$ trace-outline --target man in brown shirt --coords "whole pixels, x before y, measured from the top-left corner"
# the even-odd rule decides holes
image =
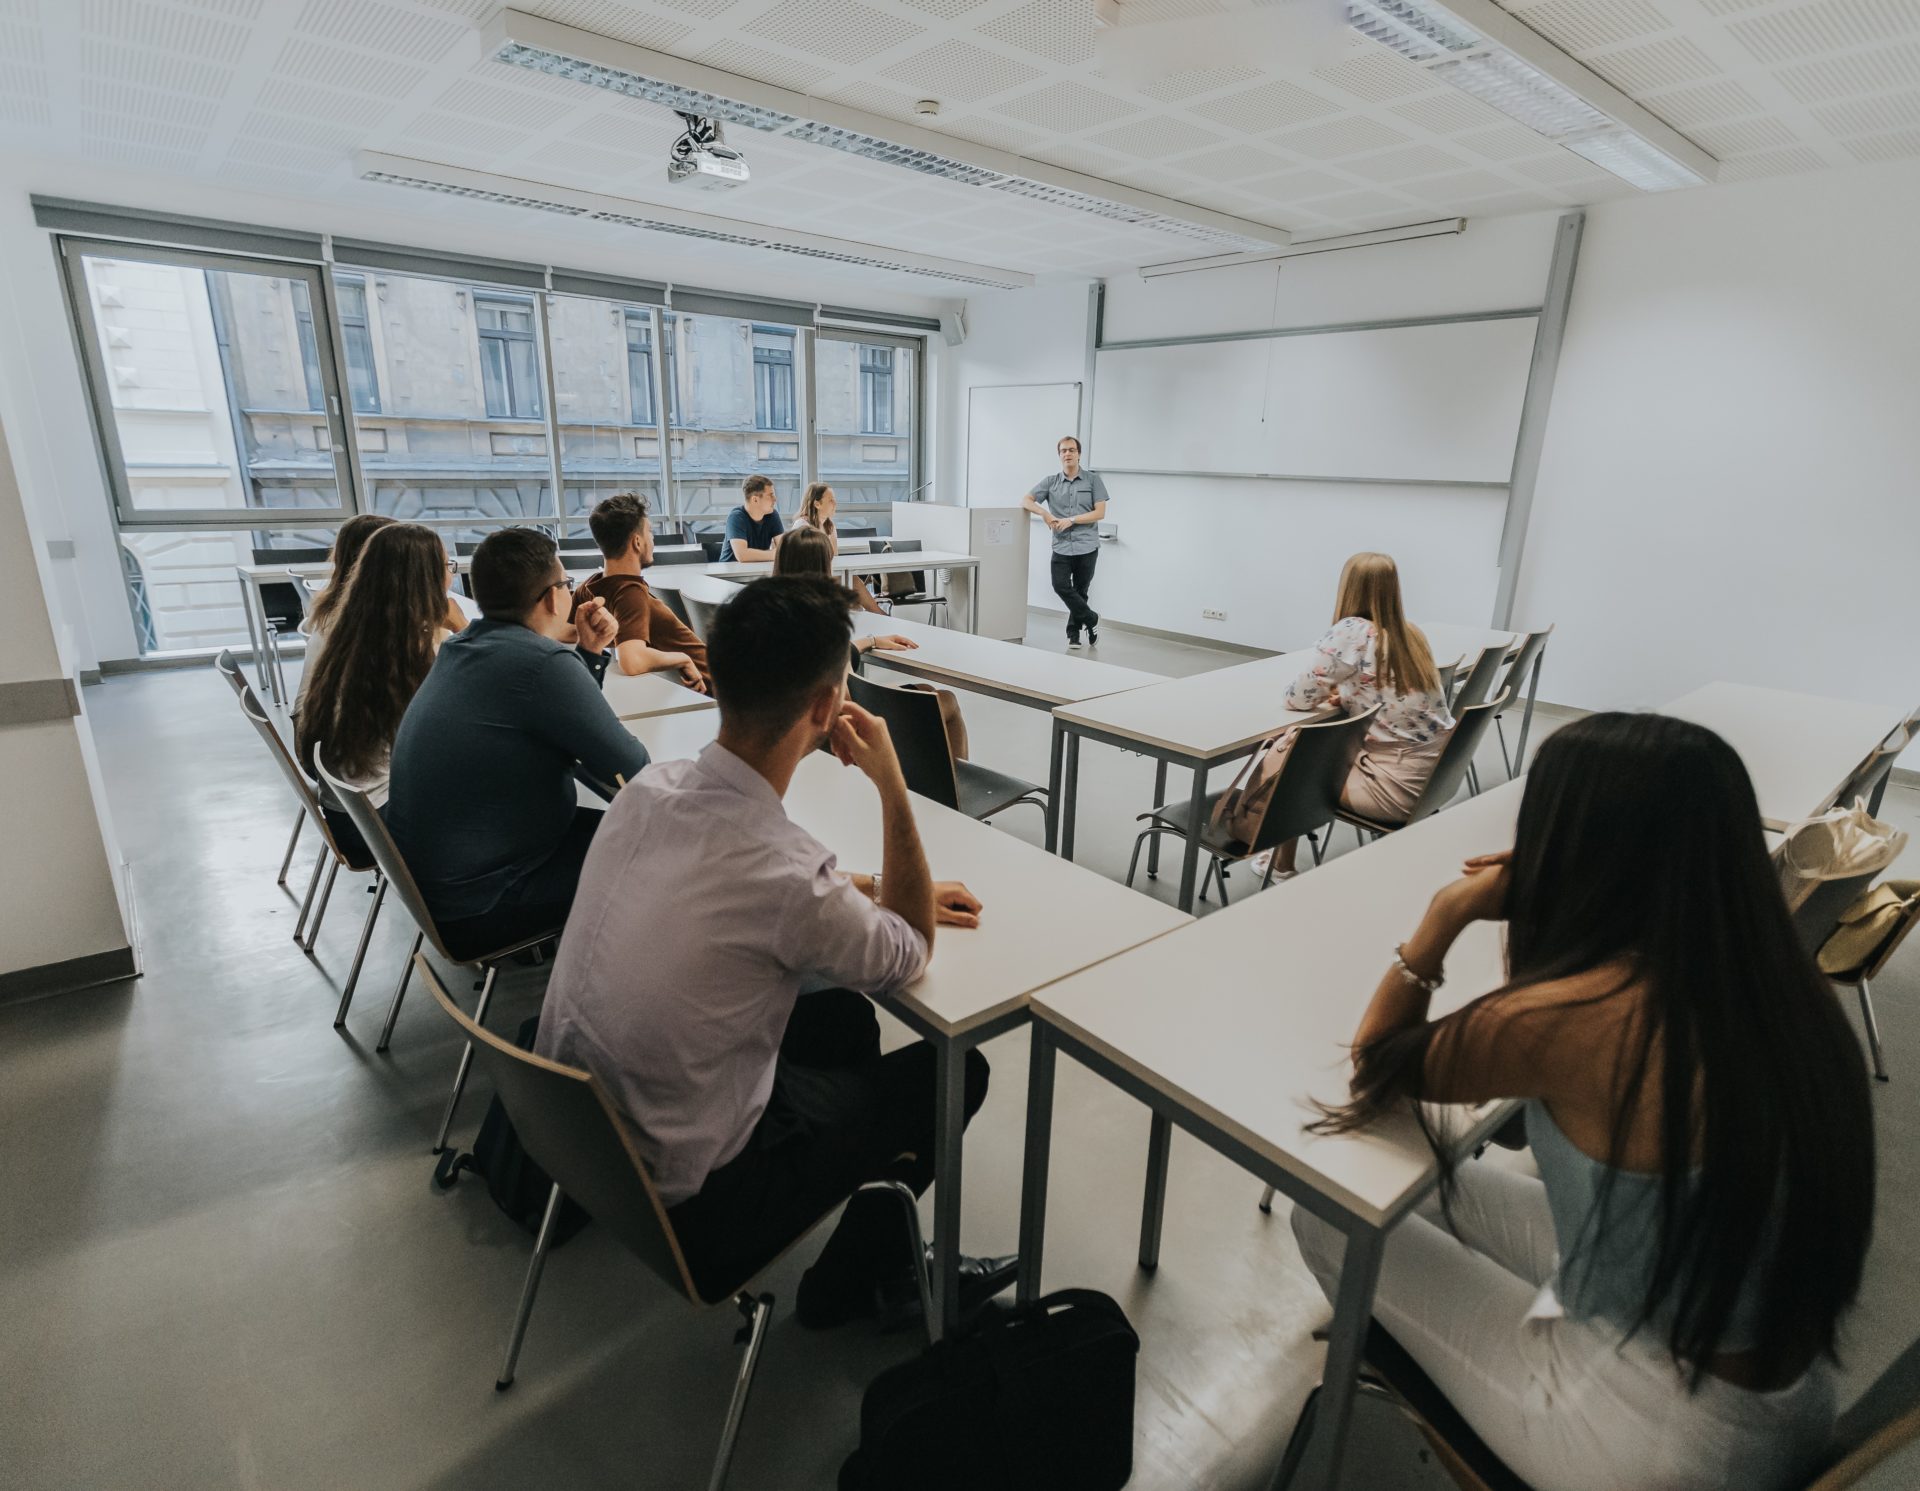
[[[641,573],[653,560],[653,536],[644,500],[634,493],[618,493],[600,502],[589,515],[589,526],[604,559],[603,568],[575,591],[575,607],[590,598],[600,598],[617,624],[615,651],[619,669],[628,675],[674,670],[683,685],[707,693],[711,688],[705,644],[675,613],[652,593]]]

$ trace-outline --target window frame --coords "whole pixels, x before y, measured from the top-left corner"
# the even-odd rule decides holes
[[[372,315],[366,271],[333,268],[332,278],[346,372],[349,404],[354,415],[378,415],[383,412],[379,383],[378,361],[373,343],[371,323]],[[354,344],[357,340],[363,345],[370,405],[361,407],[353,387]],[[346,299],[339,291],[351,287],[359,292],[361,311],[357,317],[348,315]]]
[[[55,242],[101,464],[117,525],[122,529],[245,529],[288,526],[288,519],[320,527],[354,515],[358,493],[348,449],[348,424],[337,379],[339,365],[330,314],[322,315],[318,308],[331,306],[322,265],[62,235]],[[87,283],[84,259],[100,258],[283,279],[305,283],[324,404],[312,414],[329,428],[335,501],[332,506],[280,508],[255,507],[204,509],[140,508],[135,505],[111,393],[111,381]],[[242,483],[251,483],[242,430],[236,422],[233,434]]]
[[[471,291],[474,326],[479,345],[479,370],[485,419],[543,421],[549,400],[545,397],[540,316],[533,292],[521,293],[475,287]],[[533,362],[529,371],[532,406],[530,412],[517,408],[517,382],[513,352],[516,345],[525,345]],[[486,327],[480,322],[483,305],[526,311],[530,328]],[[509,407],[497,411],[493,406],[489,343],[498,345],[500,362],[499,376]]]
[[[760,433],[798,433],[797,387],[795,366],[798,353],[798,329],[748,322],[752,365],[755,411],[755,432]],[[762,347],[762,336],[781,338],[787,342],[786,348]],[[783,411],[786,423],[775,422]],[[784,361],[779,355],[784,350]]]
[[[623,328],[626,342],[629,428],[659,429],[659,391],[656,385],[654,314],[651,307],[623,305]],[[643,344],[635,346],[634,333],[636,326],[642,330]],[[642,392],[645,396],[645,418],[641,415]]]
[[[896,430],[881,437],[906,441],[908,449],[907,501],[924,501],[928,480],[925,468],[928,365],[931,357],[930,336],[891,333],[835,323],[818,323],[810,336],[813,355],[817,359],[825,343],[850,343],[859,346],[883,346],[912,354],[911,381],[908,391],[908,428],[904,434]],[[806,450],[817,479],[827,479],[820,471],[820,446],[823,438],[815,423],[809,425]],[[893,376],[900,378],[897,356]],[[857,431],[856,437],[880,432]],[[810,373],[809,388],[814,384]]]
[[[894,436],[895,360],[895,348],[870,341],[862,341],[857,348],[858,395],[860,418],[859,434]],[[869,352],[886,354],[886,363],[869,366],[867,359]],[[884,409],[884,429],[876,416]],[[886,389],[883,403],[880,397],[882,378]]]

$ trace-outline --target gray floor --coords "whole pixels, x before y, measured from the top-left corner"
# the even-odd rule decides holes
[[[442,1016],[413,996],[386,1057],[370,1050],[409,932],[399,914],[386,916],[347,1031],[329,1023],[367,898],[343,881],[311,962],[289,941],[297,905],[272,882],[291,817],[286,791],[210,670],[116,678],[86,694],[137,899],[144,978],[97,991],[0,1008],[0,1350],[0,1486],[31,1488],[450,1488],[702,1484],[736,1361],[728,1315],[692,1312],[592,1228],[553,1256],[513,1392],[490,1389],[529,1244],[472,1184],[434,1195],[427,1150],[458,1049]],[[1104,1288],[1122,1301],[1142,1336],[1135,1487],[1237,1490],[1263,1485],[1319,1361],[1309,1334],[1328,1312],[1300,1264],[1283,1215],[1256,1211],[1257,1184],[1177,1135],[1163,1265],[1150,1279],[1132,1264],[1148,1121],[1140,1108],[1067,1061],[1059,1071],[1047,1284]],[[735,1488],[828,1488],[855,1437],[861,1386],[915,1344],[853,1328],[815,1336],[789,1318],[804,1247],[769,1279],[781,1301],[735,1465]],[[1920,1331],[1920,1300],[1910,1288],[1920,1207],[1903,1141],[1920,1123],[1920,1022],[1911,1018],[1920,958],[1909,952],[1877,991],[1894,1082],[1879,1088],[1883,1192],[1866,1303],[1850,1330],[1847,1383],[1853,1392]],[[1020,1034],[992,1044],[993,1092],[970,1134],[964,1241],[975,1252],[1009,1249],[1015,1228],[1026,1052]],[[1104,874],[1124,874],[1132,815],[1149,805],[1151,763],[1092,746],[1083,753],[1079,858]],[[1041,714],[968,696],[975,757],[1044,781],[1047,735]],[[1443,1486],[1404,1427],[1363,1406],[1349,1487]],[[1239,661],[1237,655],[1110,630],[1099,652],[1104,660],[1179,675]],[[539,974],[518,974],[500,1024],[536,1007]],[[1920,793],[1895,790],[1886,816],[1920,831]],[[1061,646],[1057,620],[1035,613],[1035,645]],[[1920,1484],[1911,1465],[1894,1464],[1870,1485]],[[31,874],[31,846],[14,847],[8,874]],[[1142,892],[1172,898],[1171,876]]]

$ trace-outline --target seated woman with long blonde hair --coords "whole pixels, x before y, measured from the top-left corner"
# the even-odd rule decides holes
[[[1284,700],[1289,709],[1306,711],[1335,706],[1352,713],[1380,706],[1341,792],[1341,804],[1361,816],[1383,823],[1404,823],[1422,793],[1454,725],[1427,640],[1419,628],[1406,620],[1396,564],[1386,553],[1361,552],[1348,559],[1340,577],[1332,626],[1316,645],[1316,663],[1289,686]],[[1289,841],[1276,850],[1276,875],[1292,873],[1297,841]]]
[[[776,558],[781,544],[789,534],[807,529],[813,529],[825,535],[831,546],[830,558],[838,553],[838,539],[834,516],[837,509],[837,498],[829,483],[815,482],[806,488],[797,514],[787,532],[775,541]],[[852,593],[859,609],[872,614],[887,614],[875,598],[864,579],[857,576],[847,576],[844,582]]]

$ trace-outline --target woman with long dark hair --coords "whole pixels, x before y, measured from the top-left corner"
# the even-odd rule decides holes
[[[330,623],[328,644],[311,673],[295,718],[299,760],[312,771],[314,745],[323,743],[329,770],[367,791],[377,805],[385,801],[391,746],[403,714],[433,663],[440,642],[447,634],[447,558],[439,536],[420,524],[394,523],[380,529],[367,541]]]
[[[838,535],[834,516],[837,509],[837,499],[831,485],[817,481],[805,488],[798,511],[788,531],[773,542],[777,562],[778,551],[787,536],[795,532],[810,529],[825,535],[829,542],[829,559],[838,553]],[[865,580],[851,574],[842,581],[854,596],[858,609],[874,614],[886,614],[873,595]]]
[[[1440,1196],[1388,1236],[1374,1313],[1509,1467],[1541,1491],[1781,1487],[1797,1483],[1828,1440],[1838,1322],[1858,1292],[1874,1207],[1873,1127],[1864,1064],[1850,1026],[1795,935],[1765,846],[1755,794],[1738,755],[1712,731],[1668,717],[1594,715],[1551,736],[1529,773],[1511,851],[1471,860],[1397,951],[1355,1038],[1352,1101],[1315,1125],[1320,1132],[1354,1131],[1411,1105],[1442,1161]],[[1484,1160],[1453,1167],[1422,1103],[1479,1103],[1520,1098],[1539,1178]],[[1505,921],[1508,983],[1437,1021],[1427,1011],[1453,941],[1476,920]],[[1297,1209],[1293,1229],[1329,1298],[1340,1273],[1338,1234]]]

